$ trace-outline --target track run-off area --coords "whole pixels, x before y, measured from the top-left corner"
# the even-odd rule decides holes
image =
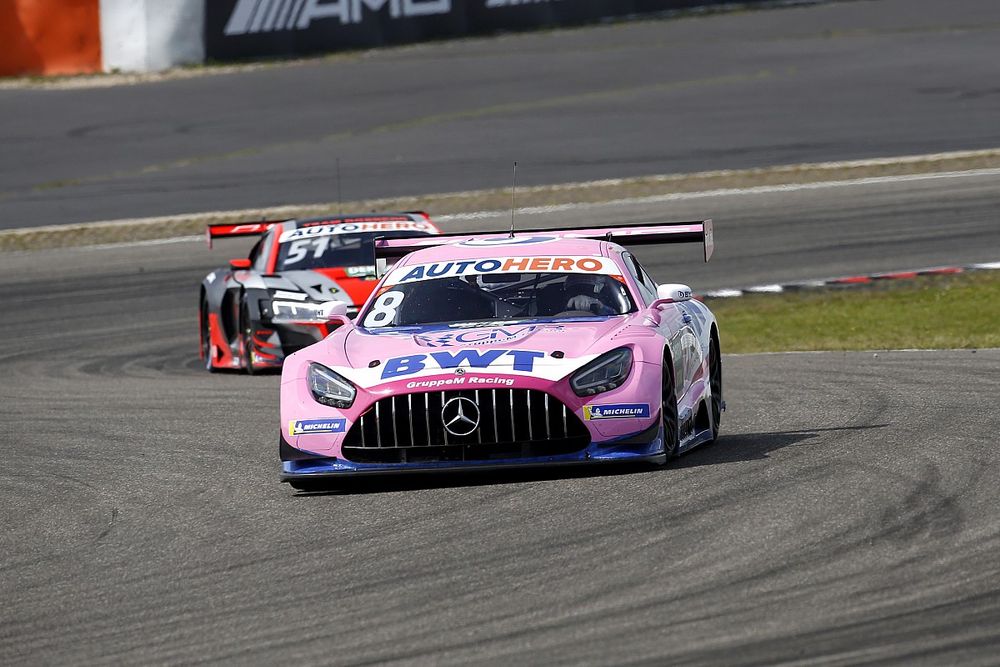
[[[277,482],[278,377],[204,372],[198,359],[197,285],[207,271],[247,252],[248,242],[173,241],[0,253],[0,554],[0,665],[193,663],[410,664],[995,664],[1000,648],[1000,512],[997,502],[1000,350],[884,351],[723,355],[726,411],[720,440],[661,468],[617,468],[358,480],[326,494],[303,495]],[[332,155],[343,155],[348,198],[494,187],[509,177],[510,159],[521,159],[527,184],[1000,147],[995,65],[1000,59],[1000,7],[986,1],[886,0],[842,3],[427,45],[347,58],[101,90],[0,90],[0,228],[333,200]],[[524,210],[516,218],[523,228],[714,218],[717,250],[707,266],[693,246],[635,249],[657,279],[708,290],[1000,260],[1000,175],[981,172],[702,193]],[[442,217],[448,231],[506,228],[507,214]]]

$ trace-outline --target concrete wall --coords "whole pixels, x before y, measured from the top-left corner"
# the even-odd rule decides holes
[[[205,0],[100,0],[102,54],[104,71],[157,71],[178,65],[203,62],[205,56],[203,33]]]
[[[215,60],[246,59],[328,52],[500,32],[586,24],[608,18],[648,14],[710,5],[729,4],[734,0],[206,0],[205,43],[207,57]],[[735,0],[741,5],[773,0]]]

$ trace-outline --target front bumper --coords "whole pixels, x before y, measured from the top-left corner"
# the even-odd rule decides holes
[[[279,446],[282,463],[281,482],[310,479],[347,478],[357,476],[432,473],[455,471],[493,471],[529,468],[635,462],[649,462],[660,463],[665,460],[662,432],[658,418],[652,426],[642,431],[608,442],[592,443],[579,451],[566,454],[526,458],[478,459],[454,461],[398,463],[361,463],[309,453],[289,446],[282,437]]]

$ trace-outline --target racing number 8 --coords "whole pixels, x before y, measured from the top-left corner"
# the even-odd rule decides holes
[[[398,308],[404,297],[404,293],[400,291],[388,291],[381,295],[373,305],[365,319],[364,324],[367,327],[381,327],[391,324],[395,317]]]

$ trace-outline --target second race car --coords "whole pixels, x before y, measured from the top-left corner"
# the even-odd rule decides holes
[[[265,221],[241,224],[217,224],[207,227],[209,247],[216,238],[260,236],[247,258],[231,260],[228,266],[214,270],[202,280],[199,301],[201,357],[207,369],[244,369],[251,374],[262,369],[280,367],[286,356],[325,337],[332,330],[326,312],[332,302],[345,303],[348,315],[354,315],[376,285],[372,243],[375,238],[395,238],[439,234],[439,230],[425,212],[325,216],[300,220]]]

